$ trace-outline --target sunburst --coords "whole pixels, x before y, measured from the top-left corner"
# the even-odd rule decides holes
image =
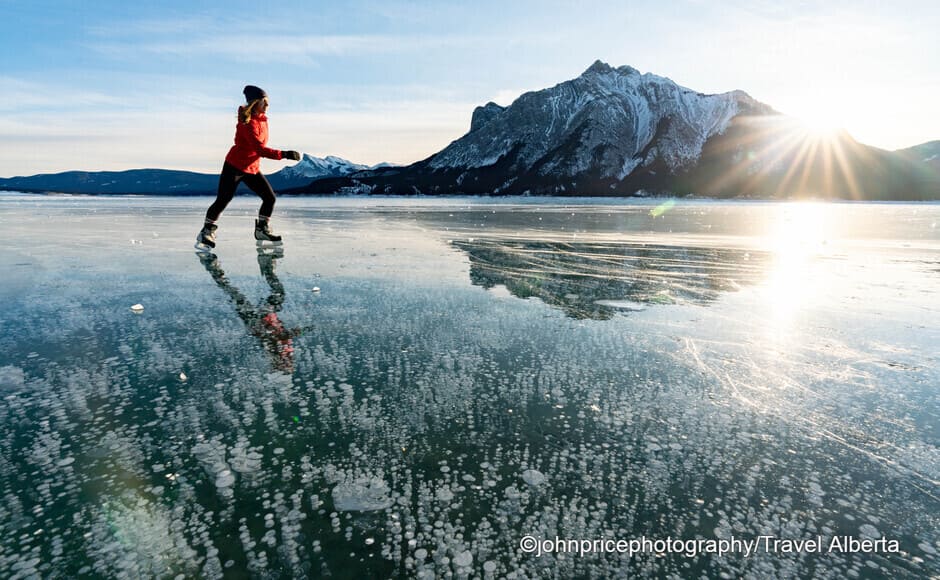
[[[863,197],[856,169],[862,163],[869,162],[868,153],[843,130],[832,124],[818,122],[804,123],[784,115],[758,116],[737,119],[739,134],[723,143],[719,154],[733,156],[735,163],[711,179],[707,187],[709,194],[721,195],[733,190],[758,195],[771,195],[776,198],[850,197],[857,200]]]

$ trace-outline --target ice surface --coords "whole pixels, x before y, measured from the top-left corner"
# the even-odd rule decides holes
[[[222,217],[215,260],[194,255],[190,244],[209,199],[0,197],[2,284],[0,316],[0,575],[19,577],[509,577],[831,577],[914,578],[940,576],[938,406],[940,205],[676,203],[653,218],[658,201],[431,199],[281,199],[275,212],[285,254],[257,254],[251,234],[257,200],[238,197]],[[518,549],[520,538],[728,537],[741,537],[898,539],[900,554],[617,555],[538,557]],[[147,306],[139,317],[127,310],[135,302]]]

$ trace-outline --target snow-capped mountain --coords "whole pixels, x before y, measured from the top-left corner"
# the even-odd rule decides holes
[[[602,182],[606,194],[633,193],[615,185],[631,176],[664,170],[673,173],[696,164],[707,140],[725,131],[733,118],[743,115],[773,115],[775,111],[740,91],[709,96],[681,86],[668,79],[652,74],[643,74],[628,65],[614,68],[598,60],[578,77],[543,90],[523,94],[507,108],[490,102],[474,111],[469,132],[432,157],[407,168],[356,177],[355,182],[368,185],[375,193],[408,193],[417,190],[426,193],[519,193],[550,194],[563,193]]]
[[[371,168],[368,166],[354,163],[336,156],[328,156],[324,158],[320,158],[305,154],[297,164],[283,169],[275,173],[270,177],[278,176],[283,179],[292,181],[305,180],[306,182],[323,177],[342,176]]]
[[[547,175],[558,172],[573,175],[595,170],[603,177],[624,178],[638,167],[660,160],[674,171],[695,163],[707,139],[723,132],[733,117],[743,113],[773,113],[771,109],[739,91],[717,95],[704,95],[682,87],[670,80],[625,66],[615,69],[598,60],[579,77],[545,90],[524,94],[507,109],[492,103],[475,110],[470,132],[433,157],[428,165],[433,169],[478,168],[493,165],[497,160],[515,151],[517,169]],[[565,147],[574,141],[578,147]]]
[[[506,108],[491,102],[474,110],[469,132],[429,158],[407,167],[360,172],[345,178],[319,180],[301,191],[388,194],[435,194],[632,195],[641,190],[673,194],[697,193],[715,196],[806,196],[915,199],[940,195],[940,178],[907,176],[911,166],[902,156],[861,145],[845,133],[836,137],[838,152],[831,148],[802,146],[811,137],[797,123],[739,90],[718,94],[703,94],[651,73],[643,74],[628,65],[614,68],[598,60],[578,77],[543,90],[526,93]],[[837,167],[836,175],[825,168]]]

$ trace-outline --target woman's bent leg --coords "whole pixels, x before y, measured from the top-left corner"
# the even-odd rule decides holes
[[[239,183],[246,175],[226,162],[223,167],[218,186],[217,198],[209,208],[206,213],[206,221],[213,223],[218,220],[221,214],[233,198],[236,190]]]
[[[259,173],[254,175],[246,174],[244,177],[244,182],[250,189],[262,199],[262,204],[259,210],[259,217],[264,218],[269,218],[272,214],[276,199],[275,193],[271,185],[263,174]]]

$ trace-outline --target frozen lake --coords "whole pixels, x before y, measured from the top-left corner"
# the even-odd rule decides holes
[[[918,578],[940,575],[940,204],[806,204],[506,199],[280,199],[272,225],[286,238],[283,254],[257,252],[250,232],[258,200],[238,197],[221,220],[216,255],[198,257],[191,247],[209,198],[98,198],[1,195],[0,236],[0,577],[432,577],[519,578],[568,576]],[[755,554],[655,548],[628,553],[561,553],[541,540],[754,540],[768,538]]]

